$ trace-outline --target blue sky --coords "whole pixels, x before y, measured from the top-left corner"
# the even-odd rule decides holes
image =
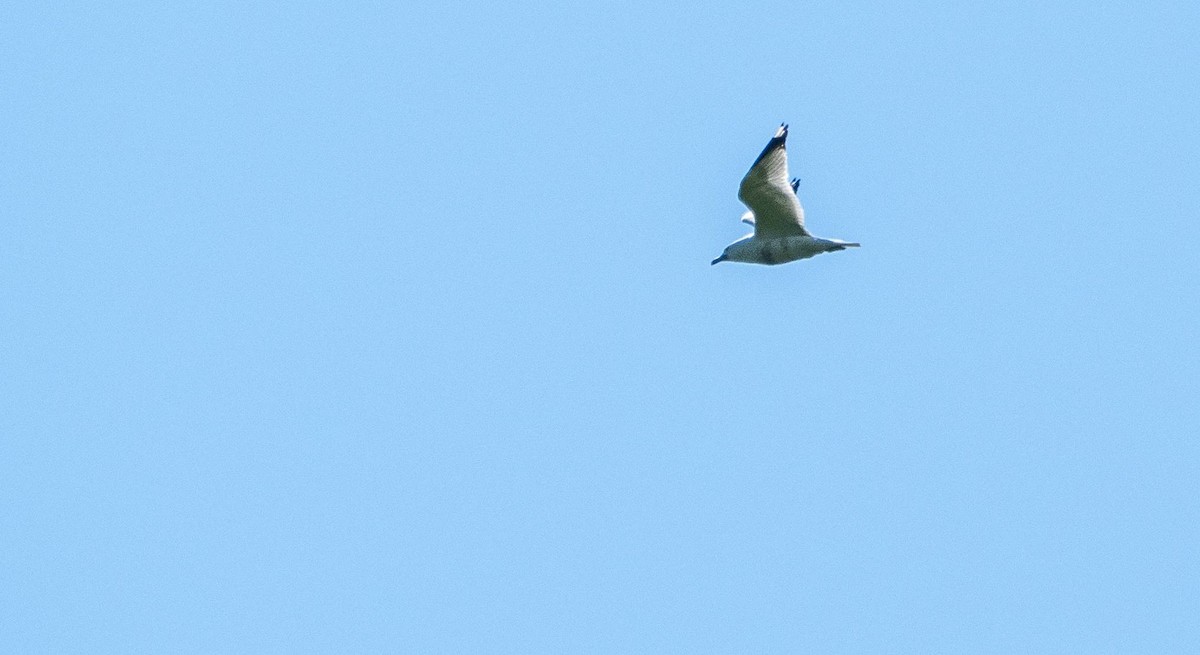
[[[1200,10],[1190,2],[848,2],[711,4],[375,3],[16,4],[0,11],[0,208],[0,385],[0,651],[15,652],[1183,652],[1200,648],[1200,461],[1197,369],[1200,105],[1196,91]],[[736,184],[781,120],[792,124],[789,151],[812,230],[864,246],[776,268],[708,263],[742,233]]]

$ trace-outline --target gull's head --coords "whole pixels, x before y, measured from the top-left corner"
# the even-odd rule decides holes
[[[744,237],[725,247],[720,256],[713,260],[710,264],[714,265],[721,262],[730,261],[739,262],[754,261],[753,256],[756,249],[753,245],[753,234]]]
[[[729,245],[725,247],[720,256],[710,262],[713,265],[726,261],[758,263],[756,258],[759,248],[754,239],[754,234],[749,234]]]

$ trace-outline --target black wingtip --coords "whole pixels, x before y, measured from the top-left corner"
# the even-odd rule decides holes
[[[776,149],[785,149],[785,146],[788,133],[788,125],[782,122],[775,134],[755,161],[751,168],[756,165],[765,157]]]
[[[797,192],[800,181],[800,178],[792,178],[790,184],[793,192]]]

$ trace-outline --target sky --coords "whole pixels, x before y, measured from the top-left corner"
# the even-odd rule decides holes
[[[0,13],[0,652],[789,653],[1024,653],[1193,652],[1200,648],[1199,280],[1199,10],[1196,2],[920,2],[823,0],[799,3],[234,3],[228,2],[8,3]],[[744,232],[736,185],[781,121],[790,122],[789,157],[813,233],[864,245],[780,267],[708,263]]]

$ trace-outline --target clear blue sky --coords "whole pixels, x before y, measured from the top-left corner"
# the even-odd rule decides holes
[[[1200,648],[1200,384],[1198,8],[1195,2],[829,2],[804,3],[325,3],[12,3],[0,12],[0,432],[0,652],[662,652],[863,653],[1194,652]],[[774,268],[708,263],[744,231],[736,184],[782,120],[810,225],[817,234],[863,242],[862,248]]]

